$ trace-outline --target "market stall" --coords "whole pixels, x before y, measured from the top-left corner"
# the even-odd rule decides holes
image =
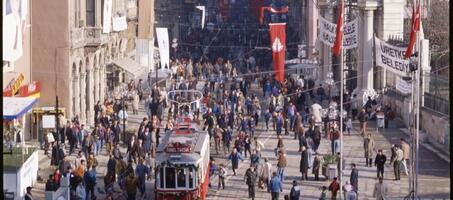
[[[36,182],[38,169],[38,156],[37,149],[25,145],[24,134],[24,128],[26,115],[37,102],[37,98],[31,97],[3,97],[3,138],[4,136],[3,145],[3,176],[4,192],[8,192],[10,194],[14,193],[14,199],[20,199],[24,197],[26,187],[31,186]]]

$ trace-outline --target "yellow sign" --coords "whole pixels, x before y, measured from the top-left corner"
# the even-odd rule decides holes
[[[21,73],[19,76],[11,86],[12,96],[14,96],[18,91],[24,81],[24,75]]]

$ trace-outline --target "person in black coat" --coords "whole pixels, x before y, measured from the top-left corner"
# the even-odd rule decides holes
[[[378,178],[381,177],[383,178],[384,174],[384,165],[386,161],[387,160],[385,155],[382,153],[382,149],[380,149],[379,148],[378,153],[375,158],[375,165],[377,168],[377,176]]]
[[[290,191],[289,199],[292,200],[299,200],[300,196],[300,187],[298,185],[296,180],[293,181],[293,186]]]
[[[351,164],[352,168],[352,169],[350,177],[350,184],[353,186],[353,190],[357,193],[358,193],[358,169],[356,168],[356,164],[354,163]]]
[[[305,146],[302,146],[302,150],[300,163],[300,171],[302,175],[302,180],[308,180],[308,176],[307,173],[309,164],[308,157],[308,153]]]
[[[257,180],[257,174],[254,167],[250,167],[246,172],[244,178],[245,180],[246,178],[246,183],[248,186],[248,190],[249,198],[251,198],[253,200],[255,199],[255,188]]]

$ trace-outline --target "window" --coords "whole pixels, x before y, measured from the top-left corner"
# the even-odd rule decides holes
[[[86,25],[91,27],[95,26],[95,0],[87,0],[86,3]]]
[[[173,167],[167,167],[169,168],[165,168],[165,188],[175,188],[176,184],[176,179],[175,181],[176,173],[176,169]]]
[[[183,168],[179,168],[181,169],[178,169],[177,178],[177,184],[178,188],[184,188],[186,187],[187,173],[186,174],[187,169]]]
[[[164,188],[164,170],[163,168],[159,168],[159,176],[156,178],[158,178],[158,182],[160,182],[160,188]]]
[[[194,188],[194,180],[195,182],[194,177],[195,177],[194,170],[195,172],[194,168],[189,168],[189,188]]]

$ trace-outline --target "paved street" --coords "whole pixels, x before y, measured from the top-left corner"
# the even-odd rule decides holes
[[[450,178],[449,165],[445,162],[425,149],[421,147],[420,154],[421,164],[420,168],[419,187],[421,190],[420,196],[424,198],[449,198]],[[376,167],[365,167],[365,161],[363,155],[363,139],[358,133],[358,122],[354,122],[354,129],[350,135],[345,135],[344,140],[344,154],[345,162],[344,179],[349,181],[350,167],[350,163],[356,163],[359,171],[359,199],[372,199],[373,189],[376,179]],[[324,185],[328,186],[329,182],[321,175],[321,181],[314,181],[314,176],[309,168],[309,181],[301,181],[299,171],[300,153],[297,152],[298,148],[298,141],[293,139],[293,131],[287,136],[283,136],[287,154],[288,165],[285,172],[284,190],[279,199],[283,199],[284,194],[289,194],[291,186],[293,180],[297,180],[301,188],[301,199],[318,199],[321,192],[319,188]],[[208,199],[248,199],[247,187],[243,178],[245,172],[250,163],[249,157],[239,165],[239,169],[236,176],[232,176],[231,164],[225,159],[227,155],[216,155],[213,146],[210,153],[216,160],[218,164],[222,163],[227,164],[228,173],[225,190],[217,190],[217,176],[211,178],[211,182],[213,186],[208,193]],[[385,134],[375,132],[375,122],[370,122],[368,131],[372,133],[376,144],[376,149],[383,149],[389,161],[390,157],[390,147],[391,143],[397,143],[401,137],[408,137],[393,123],[393,127],[385,130]],[[408,193],[408,177],[402,174],[401,181],[394,181],[393,168],[388,164],[385,169],[385,181],[389,186],[389,199],[403,199]],[[274,149],[277,144],[277,139],[275,131],[265,131],[264,122],[260,121],[257,131],[259,139],[263,142],[265,147],[261,155],[268,158],[276,171],[276,166],[277,160],[274,154]],[[104,149],[97,158],[99,163],[97,170],[97,175],[98,179],[96,187],[96,194],[99,199],[105,199],[103,179],[106,172],[106,165],[108,158]],[[45,179],[53,172],[54,167],[49,166],[50,159],[43,155],[43,151],[40,151],[40,168],[39,175]],[[129,123],[130,129],[137,129],[140,121],[146,115],[142,104],[140,106],[139,115],[130,115]],[[321,156],[330,153],[330,143],[327,139],[323,138],[318,152]],[[35,185],[34,192],[39,199],[43,199],[45,182],[40,182]],[[147,195],[146,199],[154,199],[153,191],[154,185],[153,181],[147,181]],[[257,189],[256,195],[257,199],[270,199],[270,194],[263,190]],[[117,192],[117,199],[122,199],[121,193]],[[116,191],[120,191],[118,185],[115,185]],[[75,154],[69,156],[74,160]],[[259,93],[259,90],[254,89],[254,92]],[[125,152],[124,147],[121,151]]]

